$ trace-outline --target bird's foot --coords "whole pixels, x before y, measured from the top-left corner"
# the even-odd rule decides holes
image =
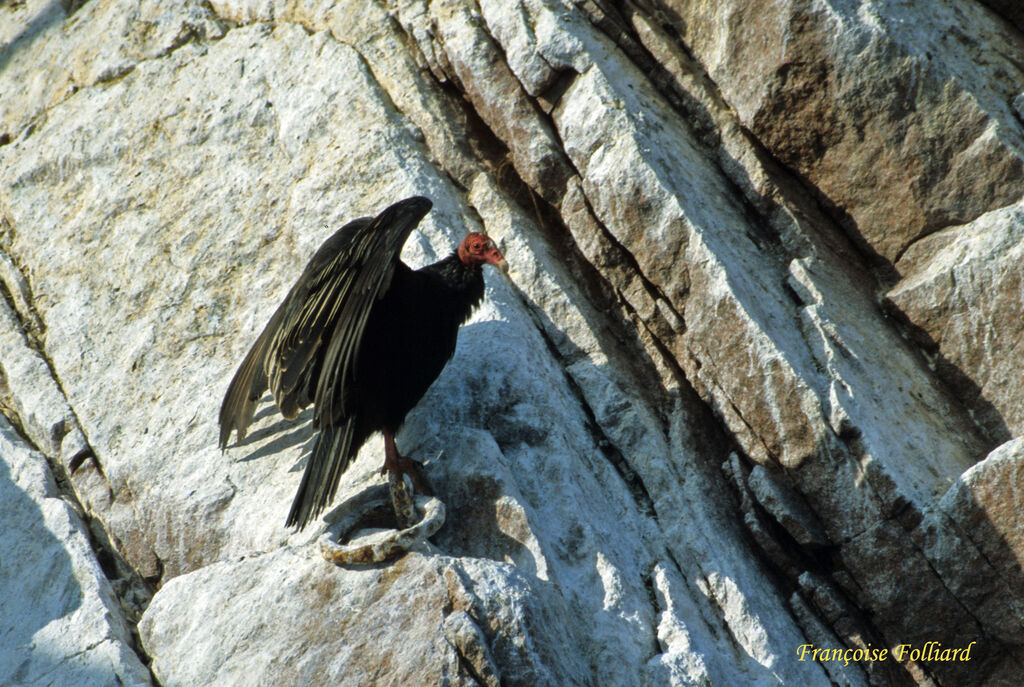
[[[415,506],[413,492],[409,487],[403,475],[395,472],[388,472],[388,479],[389,493],[396,520],[400,529],[406,529],[413,526],[418,518]]]
[[[422,464],[417,461],[403,456],[399,455],[392,457],[387,455],[381,471],[381,476],[386,476],[389,472],[401,480],[403,475],[408,475],[416,492],[425,495],[433,495],[433,492],[423,472]]]

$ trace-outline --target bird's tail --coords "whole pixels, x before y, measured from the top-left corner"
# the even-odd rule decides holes
[[[286,526],[296,526],[300,531],[325,508],[333,499],[341,476],[351,461],[361,445],[363,441],[356,441],[356,418],[349,417],[337,425],[322,427],[317,434],[314,445],[288,516]]]

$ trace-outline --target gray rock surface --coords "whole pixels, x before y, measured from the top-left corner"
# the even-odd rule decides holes
[[[913,326],[937,370],[954,390],[973,406],[976,417],[991,435],[1004,440],[1024,432],[1024,395],[1019,362],[1024,354],[1024,321],[1019,315],[1024,282],[1019,268],[1024,258],[1024,207],[1019,203],[985,214],[969,224],[936,233],[912,246],[897,265],[908,275],[887,293],[888,303]]]
[[[0,5],[0,411],[23,433],[3,446],[50,487],[26,487],[17,470],[1,482],[23,514],[61,507],[70,524],[51,538],[37,537],[11,580],[42,579],[49,617],[9,651],[13,684],[72,684],[148,683],[150,666],[159,685],[347,684],[658,685],[1011,685],[1024,664],[1024,550],[1019,520],[1021,263],[1024,126],[1019,106],[1024,36],[999,3],[938,2],[926,10],[907,3],[816,0],[734,3],[411,0],[222,0],[25,2]],[[430,540],[388,566],[334,567],[319,556],[320,523],[298,534],[282,527],[311,442],[310,411],[287,423],[265,397],[246,441],[218,451],[216,411],[236,365],[317,246],[340,224],[413,193],[431,196],[435,206],[402,254],[415,267],[447,254],[467,229],[497,237],[512,268],[510,281],[489,270],[485,302],[461,332],[456,355],[399,433],[401,450],[421,461],[447,509],[446,525]],[[931,642],[973,649],[971,662],[800,660],[799,645],[850,650]],[[343,477],[336,506],[378,484],[383,447],[374,438]],[[0,625],[25,634],[42,612],[4,604]],[[57,558],[79,607],[38,571]],[[41,648],[51,626],[75,637]]]
[[[78,514],[60,495],[45,457],[22,440],[5,418],[0,418],[0,514],[4,523],[0,545],[0,684],[32,687],[71,685],[98,687],[115,684],[138,687],[151,685],[149,671],[133,650],[130,631],[112,587],[96,559],[87,530]]]
[[[1024,146],[1020,123],[1011,105],[1022,84],[1020,32],[981,3],[939,0],[925,11],[911,3],[882,0],[855,3],[838,0],[780,0],[754,5],[742,2],[690,3],[667,0],[668,16],[745,125],[776,158],[806,178],[843,219],[843,225],[866,250],[885,261],[895,261],[915,240],[944,227],[965,223],[988,211],[1017,201],[1022,185]]]

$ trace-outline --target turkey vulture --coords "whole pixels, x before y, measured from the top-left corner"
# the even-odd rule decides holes
[[[507,274],[507,263],[491,239],[482,233],[469,233],[450,256],[416,271],[401,262],[400,251],[408,236],[432,207],[430,199],[414,196],[392,205],[376,216],[353,220],[330,237],[318,250],[237,369],[220,409],[220,447],[225,450],[233,429],[241,442],[259,401],[268,385],[283,416],[293,420],[304,407],[314,404],[313,427],[319,432],[285,524],[302,529],[331,502],[342,474],[371,433],[382,431],[385,444],[384,470],[408,475],[418,482],[417,463],[400,455],[393,439],[408,412],[415,406],[454,353],[458,329],[484,297],[483,264],[492,264]]]

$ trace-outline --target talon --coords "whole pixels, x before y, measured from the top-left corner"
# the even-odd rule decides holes
[[[394,440],[393,434],[389,432],[384,432],[385,442],[385,461],[380,474],[385,477],[388,472],[394,473],[400,480],[403,475],[408,475],[416,492],[425,495],[433,495],[433,492],[422,470],[422,464],[412,459],[405,457],[398,453]]]
[[[386,461],[381,471],[381,476],[386,476],[388,472],[394,473],[400,480],[403,475],[408,475],[416,492],[425,495],[433,495],[433,492],[423,472],[422,464],[412,459],[400,455],[390,462]]]

